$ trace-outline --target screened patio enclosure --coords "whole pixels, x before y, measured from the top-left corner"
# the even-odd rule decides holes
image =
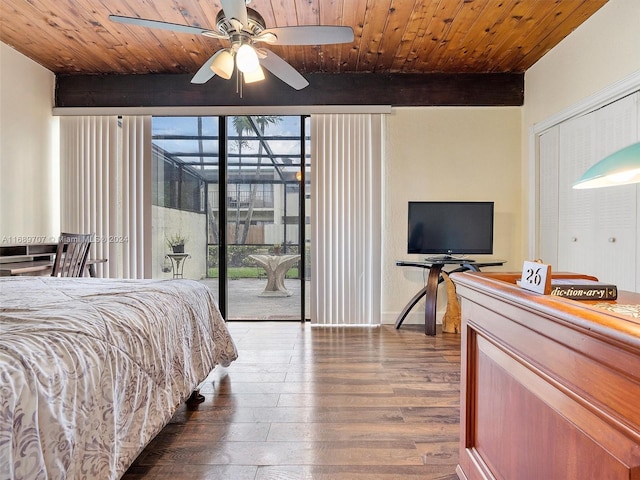
[[[308,118],[297,116],[213,116],[209,117],[154,117],[152,122],[153,208],[153,277],[158,278],[187,278],[207,283],[213,291],[227,320],[301,320],[308,316],[305,311],[306,280],[309,276],[310,248],[308,211],[310,170]],[[174,253],[167,240],[184,238],[184,253]]]

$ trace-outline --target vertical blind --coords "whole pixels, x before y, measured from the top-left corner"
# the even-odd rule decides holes
[[[380,324],[381,249],[382,206],[383,202],[382,181],[384,138],[384,116],[379,114],[311,115],[312,186],[311,197],[311,236],[312,240],[311,269],[311,323],[315,325],[375,325]]]
[[[61,229],[66,232],[96,234],[90,258],[106,258],[108,263],[98,265],[96,269],[99,276],[118,278],[141,278],[150,277],[151,231],[151,215],[150,186],[144,182],[144,177],[149,171],[151,163],[151,116],[70,116],[61,118]]]

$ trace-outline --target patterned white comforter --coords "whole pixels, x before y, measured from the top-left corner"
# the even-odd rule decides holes
[[[85,278],[13,277],[0,279],[0,479],[119,479],[143,448],[164,426],[178,407],[218,363],[226,367],[238,354],[209,289],[193,280],[113,280]]]

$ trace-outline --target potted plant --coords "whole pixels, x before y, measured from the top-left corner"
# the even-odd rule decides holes
[[[184,253],[184,246],[186,241],[186,237],[182,236],[179,232],[169,237],[166,237],[167,246],[171,249],[173,253]]]

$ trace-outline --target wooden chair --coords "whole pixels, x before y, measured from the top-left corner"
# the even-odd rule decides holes
[[[51,276],[58,277],[83,277],[92,239],[92,234],[83,234],[61,233],[57,248],[52,272]]]

